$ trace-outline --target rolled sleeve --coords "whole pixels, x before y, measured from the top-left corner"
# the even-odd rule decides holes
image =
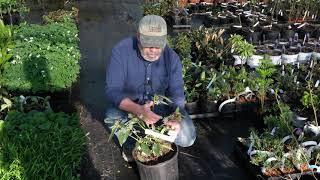
[[[105,87],[106,95],[108,102],[113,104],[115,107],[119,107],[120,102],[125,98],[125,95],[123,91],[124,87],[125,73],[124,68],[124,63],[122,60],[121,62],[120,53],[116,46],[112,51],[111,57],[106,71],[106,85]]]

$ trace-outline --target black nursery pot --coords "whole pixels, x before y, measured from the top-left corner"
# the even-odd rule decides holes
[[[217,112],[217,102],[208,100],[205,100],[201,101],[201,112],[204,113],[208,113]]]
[[[293,39],[296,32],[294,31],[296,30],[284,28],[281,32],[281,38],[284,39],[289,40],[291,37]]]
[[[177,180],[179,179],[178,162],[178,147],[174,144],[173,143],[174,155],[169,158],[165,161],[154,165],[147,165],[142,163],[137,160],[135,160],[139,171],[140,177],[141,180]],[[133,157],[135,157],[134,151],[133,153]]]
[[[193,102],[189,102],[185,104],[186,112],[187,110],[188,114],[197,114],[199,111],[199,102],[197,101]]]
[[[19,25],[21,21],[21,16],[19,12],[11,12],[11,18],[10,15],[8,13],[4,14],[3,15],[3,21],[5,25]]]
[[[257,30],[253,31],[253,32],[248,29],[244,29],[244,35],[247,41],[253,44],[257,44],[262,41],[262,32],[261,30]]]
[[[279,29],[265,29],[264,28],[263,33],[265,37],[264,41],[265,40],[267,40],[276,41],[274,40],[279,39],[280,32]]]

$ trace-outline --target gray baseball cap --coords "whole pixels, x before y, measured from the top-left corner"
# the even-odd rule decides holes
[[[139,23],[138,34],[139,32],[139,40],[142,47],[159,47],[163,48],[166,44],[167,38],[166,40],[167,32],[167,26],[165,21],[161,16],[153,15],[147,15],[142,18]]]

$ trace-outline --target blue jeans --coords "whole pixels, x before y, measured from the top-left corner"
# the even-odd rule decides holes
[[[192,120],[189,116],[186,111],[182,110],[181,112],[184,118],[182,119],[181,124],[181,128],[174,142],[177,145],[183,147],[187,147],[192,146],[196,138],[196,134],[195,127]],[[123,121],[127,121],[127,113],[115,107],[111,106],[107,108],[106,115],[105,123],[110,130],[114,124],[117,120]],[[155,112],[160,115],[159,112]]]

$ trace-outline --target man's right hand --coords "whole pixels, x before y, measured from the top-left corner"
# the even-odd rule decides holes
[[[140,116],[139,117],[148,125],[156,123],[156,122],[162,118],[162,117],[158,115],[152,111],[151,112],[151,108],[154,104],[153,101],[149,101],[151,102],[147,102],[146,104],[142,105],[142,112]]]

